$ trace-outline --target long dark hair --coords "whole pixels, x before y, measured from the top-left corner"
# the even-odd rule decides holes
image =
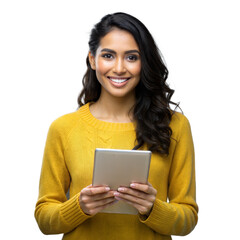
[[[144,24],[134,17],[128,14],[119,12],[119,13],[110,14],[103,17],[100,22],[95,25],[90,34],[89,46],[91,54],[95,57],[96,51],[99,46],[101,38],[111,31],[113,27],[128,31],[132,34],[139,47],[141,58],[141,67],[142,65],[140,81],[136,88],[136,102],[133,109],[134,120],[136,121],[136,145],[133,149],[138,149],[146,143],[149,150],[163,154],[168,154],[171,139],[172,131],[169,125],[173,112],[170,107],[170,103],[176,106],[178,105],[171,101],[174,90],[170,89],[166,82],[168,75],[168,71],[164,63],[159,50],[152,36]],[[87,56],[87,70],[83,78],[83,89],[78,98],[79,107],[89,102],[96,101],[99,99],[101,91],[101,86],[96,77],[95,71],[91,67]]]

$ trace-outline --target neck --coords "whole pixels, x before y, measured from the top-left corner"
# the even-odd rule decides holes
[[[132,107],[134,106],[135,102],[135,96],[133,96],[129,98],[114,98],[114,97],[110,99],[109,98],[105,99],[104,96],[101,95],[97,102],[93,104],[90,106],[90,110],[94,117],[100,120],[110,122],[117,122],[121,123],[132,122],[133,120],[133,116]]]

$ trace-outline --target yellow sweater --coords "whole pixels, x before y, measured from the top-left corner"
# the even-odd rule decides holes
[[[40,180],[39,195],[35,211],[35,217],[41,230],[45,234],[51,234],[64,233],[63,240],[96,240],[101,239],[106,240],[110,239],[145,240],[152,239],[167,240],[171,239],[171,235],[185,235],[191,232],[196,225],[198,208],[195,197],[195,177],[194,150],[189,121],[180,113],[174,113],[170,126],[173,132],[169,157],[163,157],[158,154],[152,154],[149,176],[149,181],[157,191],[157,197],[150,215],[146,220],[140,215],[132,215],[99,213],[92,217],[85,214],[81,209],[78,201],[81,190],[92,182],[94,155],[95,148],[133,149],[136,136],[133,123],[113,123],[101,121],[93,117],[89,109],[89,104],[85,104],[75,112],[63,116],[54,121],[50,127],[46,143]],[[65,196],[69,188],[69,199]]]

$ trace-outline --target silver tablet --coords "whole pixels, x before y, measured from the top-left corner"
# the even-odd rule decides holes
[[[151,151],[133,150],[127,150],[105,149],[97,148],[95,151],[94,167],[93,178],[93,186],[103,185],[107,185],[113,190],[117,190],[121,186],[125,186],[129,187],[130,183],[134,182],[147,183],[150,163],[151,157]],[[138,213],[136,209],[130,205],[123,202],[124,201],[120,201],[115,204],[106,208],[101,212],[110,213],[134,214]]]

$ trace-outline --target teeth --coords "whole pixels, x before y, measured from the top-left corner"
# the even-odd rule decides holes
[[[116,83],[122,83],[128,80],[128,78],[122,79],[120,79],[110,78],[110,80]]]

